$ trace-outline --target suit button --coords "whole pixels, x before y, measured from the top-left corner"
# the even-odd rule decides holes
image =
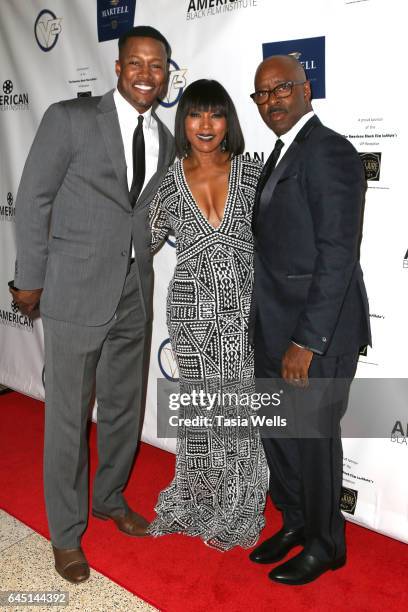
[[[124,249],[121,253],[121,254],[123,257],[127,255],[127,251],[125,250]]]
[[[133,210],[130,214],[131,217],[134,217],[134,213]]]
[[[326,337],[322,337],[322,341],[325,342],[327,342],[327,338]]]

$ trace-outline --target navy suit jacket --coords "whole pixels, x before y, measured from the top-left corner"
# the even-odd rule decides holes
[[[362,163],[354,147],[343,137],[323,125],[315,115],[303,127],[270,176],[261,175],[254,210],[253,226],[255,238],[255,278],[250,327],[254,336],[254,326],[259,324],[264,346],[270,356],[281,357],[292,339],[320,354],[336,356],[358,351],[360,346],[371,343],[368,302],[359,260],[359,255],[366,184]]]

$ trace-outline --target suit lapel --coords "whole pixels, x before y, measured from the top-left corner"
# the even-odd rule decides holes
[[[298,153],[303,141],[307,139],[311,132],[316,126],[322,124],[316,115],[313,115],[301,129],[296,136],[294,140],[268,178],[261,175],[258,185],[255,201],[254,210],[257,213],[253,220],[253,228],[256,229],[259,218],[263,213],[273,196],[274,191],[278,182],[288,167],[294,160]]]
[[[122,191],[123,198],[131,209],[127,183],[127,172],[125,156],[121,132],[112,90],[103,96],[98,106],[99,113],[97,119],[106,148],[107,153],[117,176],[118,181]]]

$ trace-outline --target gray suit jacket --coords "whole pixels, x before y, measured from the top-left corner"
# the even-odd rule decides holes
[[[77,99],[59,102],[49,107],[42,120],[25,165],[16,201],[16,221],[17,255],[14,283],[20,289],[43,288],[41,312],[52,318],[84,325],[97,326],[108,322],[116,310],[122,292],[128,269],[131,238],[133,242],[145,317],[150,317],[153,274],[150,247],[151,236],[148,220],[149,204],[174,158],[174,143],[171,134],[157,116],[159,132],[159,157],[157,170],[140,195],[134,210],[131,206],[128,192],[124,149],[112,90],[101,97]]]

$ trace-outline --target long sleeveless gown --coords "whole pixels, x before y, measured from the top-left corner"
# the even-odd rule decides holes
[[[181,392],[204,388],[207,392],[232,391],[250,389],[253,381],[253,352],[248,342],[248,321],[253,281],[253,240],[251,222],[255,192],[261,169],[259,164],[237,156],[232,159],[228,192],[223,219],[215,229],[203,215],[192,195],[184,174],[182,161],[177,161],[169,170],[151,206],[152,248],[156,249],[171,229],[175,233],[177,262],[173,278],[169,286],[167,304],[167,322],[172,346],[179,369]],[[180,533],[201,537],[207,544],[221,550],[227,550],[237,545],[247,548],[254,545],[264,524],[263,512],[267,487],[267,468],[259,433],[248,418],[250,409],[236,403],[218,402],[211,410],[212,424],[202,427],[178,426],[175,476],[169,486],[160,493],[156,508],[157,516],[148,528],[152,535]],[[188,406],[183,413],[188,416],[209,416],[209,406]]]

